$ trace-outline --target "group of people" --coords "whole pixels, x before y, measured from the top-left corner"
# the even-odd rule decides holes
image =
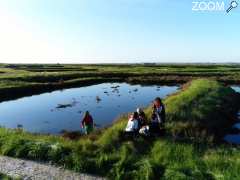
[[[146,135],[159,134],[163,133],[165,120],[165,108],[163,103],[162,102],[161,98],[157,97],[153,102],[152,111],[150,122],[148,120],[144,112],[141,108],[138,108],[136,112],[132,113],[129,118],[128,121],[127,125],[125,129],[125,134],[130,136],[138,134]],[[81,122],[81,125],[84,130],[85,134],[88,134],[92,132],[94,128],[94,122],[92,117],[88,111],[86,111],[84,116]]]
[[[127,135],[134,136],[138,134],[141,134],[146,136],[153,135],[160,135],[163,133],[164,133],[165,113],[165,109],[164,105],[159,97],[158,97],[153,101],[152,112],[150,121],[149,124],[145,114],[141,108],[138,108],[137,111],[131,114],[128,121],[127,126],[125,129],[125,134]]]

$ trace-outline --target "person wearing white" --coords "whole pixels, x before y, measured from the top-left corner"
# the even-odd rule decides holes
[[[149,136],[149,126],[147,125],[148,126],[144,126],[139,130],[139,134],[146,136]]]
[[[139,126],[138,123],[138,115],[135,111],[132,116],[131,114],[131,117],[129,118],[127,126],[125,130],[127,132],[134,132],[138,131]]]

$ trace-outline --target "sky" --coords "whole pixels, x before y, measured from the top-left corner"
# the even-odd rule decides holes
[[[240,62],[240,53],[239,49],[240,39],[240,2],[238,7],[234,9],[228,14],[224,11],[192,11],[193,5],[192,0],[98,0],[0,0],[0,62],[5,63],[128,63],[151,62],[175,62],[180,63],[209,62]],[[228,8],[230,0],[224,0],[225,8]]]

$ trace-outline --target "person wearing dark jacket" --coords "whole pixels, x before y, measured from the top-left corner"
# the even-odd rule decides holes
[[[155,134],[160,134],[162,129],[163,130],[164,130],[165,118],[165,108],[164,104],[163,104],[161,99],[158,96],[154,101],[152,111],[151,123],[150,127],[150,131]]]
[[[154,101],[153,106],[153,115],[154,113],[157,117],[158,121],[162,127],[164,127],[165,121],[165,115],[166,117],[165,112],[165,107],[163,103],[162,102],[161,98],[157,97]]]
[[[138,118],[139,124],[138,122],[139,126],[139,129],[143,128],[142,127],[147,125],[147,120],[146,116],[144,112],[141,108],[137,108]]]

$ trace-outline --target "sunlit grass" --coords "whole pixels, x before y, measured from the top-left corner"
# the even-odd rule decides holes
[[[231,89],[223,86],[217,82],[202,79],[194,81],[186,86],[183,91],[164,100],[166,104],[167,112],[168,132],[167,136],[158,138],[143,138],[141,137],[130,140],[126,140],[123,135],[123,132],[127,122],[127,115],[121,116],[112,126],[93,133],[88,136],[83,136],[78,139],[73,141],[57,136],[32,134],[18,130],[0,129],[0,154],[15,157],[41,161],[46,161],[79,172],[83,172],[107,177],[111,179],[172,179],[176,180],[181,179],[238,179],[240,172],[240,153],[239,148],[235,148],[227,145],[211,144],[205,142],[206,139],[202,139],[195,137],[195,140],[189,139],[183,142],[177,141],[173,138],[174,132],[180,132],[185,131],[197,133],[201,124],[206,122],[205,119],[210,122],[203,127],[207,130],[215,123],[213,119],[208,119],[210,114],[215,114],[222,115],[214,104],[220,107],[227,102],[233,106],[236,100],[231,97],[236,95]],[[231,116],[234,111],[226,109],[223,111]],[[151,109],[146,107],[145,113],[150,117]],[[183,136],[189,138],[188,133]],[[195,121],[199,123],[191,125]],[[225,120],[228,125],[228,119]],[[204,137],[208,135],[204,133]],[[218,123],[225,123],[220,121]],[[218,120],[224,120],[219,118]]]

